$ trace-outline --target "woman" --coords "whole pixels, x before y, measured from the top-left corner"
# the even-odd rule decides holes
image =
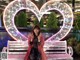
[[[44,39],[40,31],[40,30],[39,26],[36,25],[33,30],[32,32],[28,37],[28,43],[29,47],[26,55],[24,60],[46,60],[46,56],[43,50],[44,40]]]

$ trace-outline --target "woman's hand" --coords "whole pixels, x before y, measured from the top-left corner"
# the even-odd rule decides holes
[[[38,44],[39,46],[41,42],[40,37],[39,35],[38,40]]]
[[[40,39],[39,41],[38,39],[38,45],[42,44],[41,43]]]
[[[39,42],[40,42],[39,38],[38,41]]]

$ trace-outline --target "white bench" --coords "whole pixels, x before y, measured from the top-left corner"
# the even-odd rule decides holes
[[[49,60],[73,60],[72,55],[73,55],[73,51],[71,47],[67,47],[67,45],[66,41],[56,41],[52,42],[45,42],[44,49],[45,52],[48,59]],[[8,60],[24,60],[25,55],[27,51],[28,45],[27,41],[8,41],[7,52],[8,56]]]
[[[55,41],[53,42],[46,42],[46,45],[45,46],[46,50],[45,50],[47,57],[48,55],[49,60],[73,60],[72,54],[73,56],[73,51],[72,47],[68,46],[70,47],[67,47],[67,42],[65,41]],[[50,47],[48,49],[47,46],[48,46],[50,45]]]

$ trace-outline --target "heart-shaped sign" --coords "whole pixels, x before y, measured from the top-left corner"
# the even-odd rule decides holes
[[[27,37],[20,33],[14,23],[14,18],[15,16],[19,11],[24,9],[29,10],[35,14],[39,21],[40,21],[43,15],[47,13],[47,12],[51,10],[55,10],[59,11],[62,15],[64,19],[63,25],[61,29],[55,34],[48,38],[46,41],[50,41],[59,40],[63,39],[70,31],[72,27],[73,23],[73,14],[72,10],[69,5],[63,2],[59,1],[52,0],[47,2],[42,6],[40,10],[39,10],[35,4],[29,0],[15,0],[10,3],[8,5],[5,9],[3,15],[3,19],[4,25],[7,31],[12,38],[16,40],[27,40]]]

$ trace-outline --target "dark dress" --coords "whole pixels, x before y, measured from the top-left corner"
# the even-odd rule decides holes
[[[41,55],[39,51],[38,50],[38,44],[39,46],[40,42],[38,42],[38,40],[37,36],[34,36],[33,42],[30,42],[31,46],[32,44],[33,46],[30,52],[29,59],[32,60],[41,60]]]

